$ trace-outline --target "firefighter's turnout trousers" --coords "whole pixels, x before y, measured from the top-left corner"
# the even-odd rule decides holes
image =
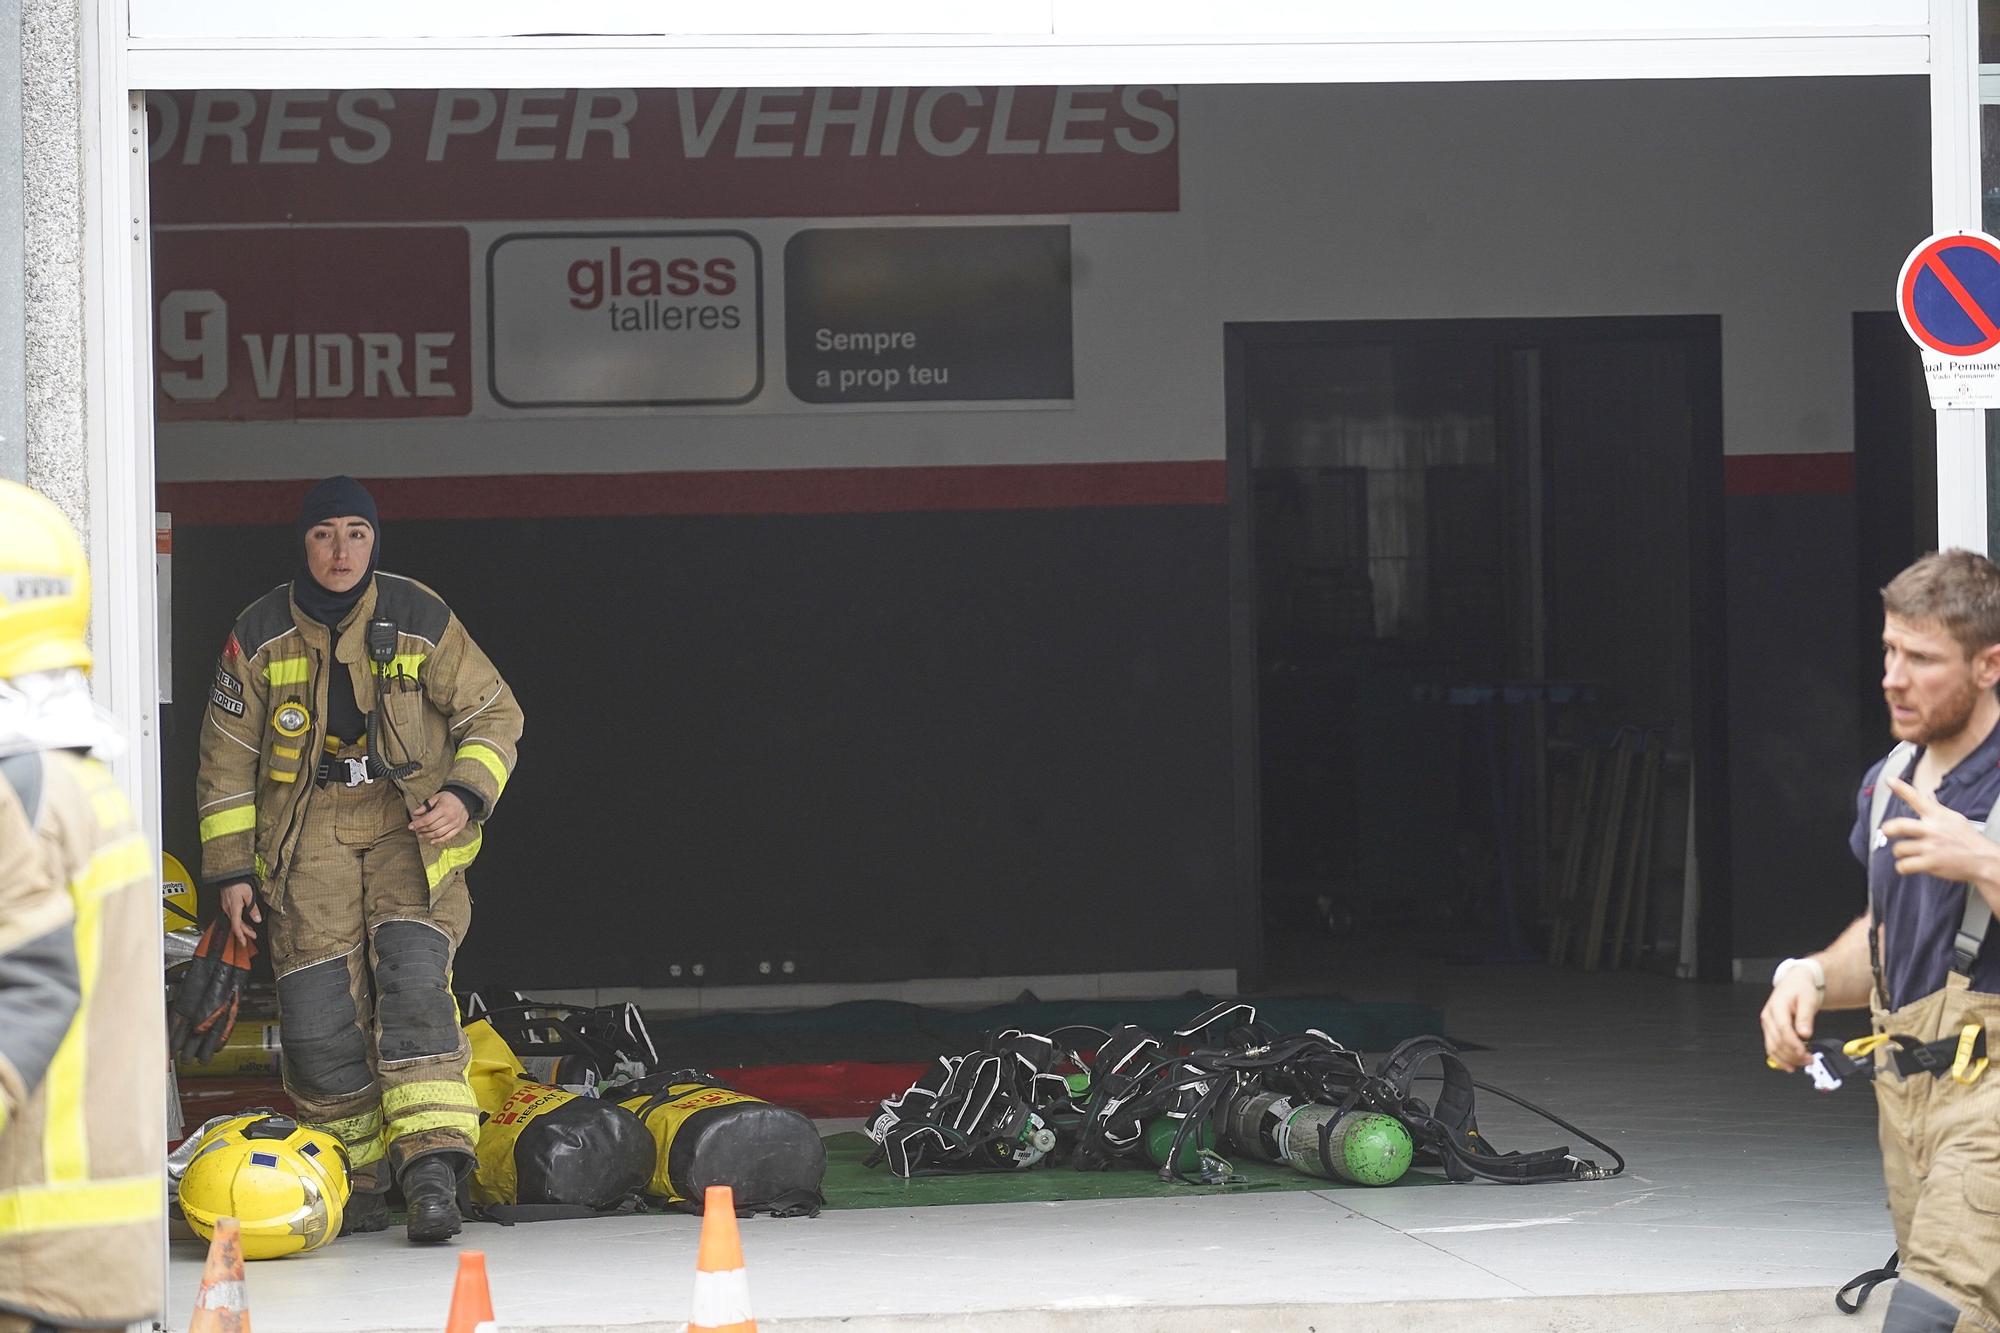
[[[1970,1084],[1924,1073],[1901,1078],[1883,1054],[1874,1083],[1879,1107],[1879,1136],[1902,1273],[1883,1329],[1888,1333],[2000,1333],[2000,1069],[1987,1069]],[[1966,1024],[1984,1023],[1989,1049],[2000,1055],[2000,995],[1970,991],[1965,976],[1954,972],[1944,988],[1891,1012],[1875,1007],[1875,1031],[1905,1034],[1925,1043],[1959,1035]]]
[[[305,1121],[340,1138],[351,1156],[357,1191],[380,1192],[411,1160],[438,1152],[464,1154],[456,1165],[469,1166],[478,1130],[478,1108],[465,1077],[469,1053],[449,986],[452,961],[469,925],[470,900],[462,870],[449,875],[433,894],[403,796],[392,782],[379,780],[349,787],[333,781],[307,794],[296,852],[270,906],[268,935],[278,984],[285,1087]]]

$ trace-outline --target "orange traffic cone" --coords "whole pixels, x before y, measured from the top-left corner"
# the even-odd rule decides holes
[[[750,1307],[749,1292],[731,1186],[707,1186],[691,1314],[686,1333],[755,1333],[756,1325]]]
[[[498,1326],[493,1311],[483,1251],[469,1250],[460,1252],[456,1278],[445,1333],[497,1333]]]
[[[192,1314],[188,1326],[188,1333],[250,1333],[251,1322],[248,1310],[239,1221],[231,1216],[217,1219]]]

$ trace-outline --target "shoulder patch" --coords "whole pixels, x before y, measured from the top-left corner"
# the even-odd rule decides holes
[[[253,656],[267,644],[295,627],[290,607],[290,584],[284,582],[254,601],[239,617],[231,637],[239,653]]]
[[[413,579],[378,571],[376,614],[395,622],[400,632],[415,635],[435,645],[440,641],[451,618],[451,610],[436,594]]]

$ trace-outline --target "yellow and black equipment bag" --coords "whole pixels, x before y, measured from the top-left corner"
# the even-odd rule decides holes
[[[639,1118],[658,1151],[648,1193],[698,1213],[708,1185],[730,1185],[739,1212],[766,1212],[779,1217],[816,1215],[824,1203],[825,1148],[814,1125],[804,1114],[725,1087],[699,1071],[681,1070],[633,1081],[618,1089],[619,1105]]]
[[[466,1026],[473,1053],[467,1075],[482,1112],[471,1191],[473,1201],[490,1220],[510,1222],[633,1211],[655,1173],[655,1145],[645,1127],[617,1105],[530,1080],[504,1041],[482,1020]]]

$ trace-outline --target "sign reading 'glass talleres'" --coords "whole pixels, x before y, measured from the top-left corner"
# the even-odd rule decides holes
[[[761,256],[756,242],[743,232],[662,231],[637,233],[529,233],[504,236],[490,247],[487,262],[489,388],[495,400],[510,407],[611,406],[665,406],[748,402],[763,386]]]
[[[1065,226],[968,226],[960,227],[821,229],[799,232],[785,246],[787,384],[796,398],[809,403],[1014,400],[1064,400],[1073,397],[1070,234]]]

